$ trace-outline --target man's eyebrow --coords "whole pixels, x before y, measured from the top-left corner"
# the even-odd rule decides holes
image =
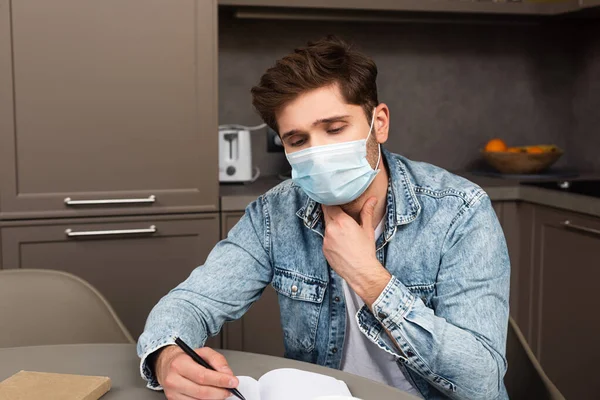
[[[337,122],[344,120],[350,117],[350,115],[340,115],[338,116],[334,116],[321,119],[317,120],[313,122],[312,126],[316,126],[320,124],[330,123]],[[281,135],[281,140],[284,141],[289,137],[303,132],[303,131],[295,129],[293,129]]]
[[[340,122],[338,121],[344,120],[350,117],[350,115],[341,115],[337,116],[334,116],[321,119],[315,121],[312,125],[314,126],[325,123]]]

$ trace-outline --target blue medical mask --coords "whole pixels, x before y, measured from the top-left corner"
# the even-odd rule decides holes
[[[339,205],[349,203],[363,194],[375,178],[379,171],[378,169],[381,157],[381,149],[379,144],[379,156],[376,168],[372,168],[367,159],[367,142],[371,134],[374,122],[375,111],[372,118],[369,133],[366,139],[312,147],[289,154],[286,151],[286,156],[292,168],[292,180],[304,190],[309,197],[320,204],[329,205]]]

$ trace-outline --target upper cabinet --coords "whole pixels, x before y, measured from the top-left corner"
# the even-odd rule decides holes
[[[523,0],[519,1],[513,1],[493,2],[489,0],[475,1],[449,0],[320,0],[219,0],[219,5],[244,6],[278,7],[313,8],[323,8],[357,10],[404,11],[421,12],[452,12],[498,14],[545,15],[559,14],[579,9],[579,0],[564,0],[544,2]],[[591,2],[598,2],[598,0],[591,0]]]
[[[0,0],[0,218],[61,217],[87,215],[218,211],[217,113],[217,0],[113,0],[91,1],[67,0]]]
[[[581,7],[587,8],[590,7],[595,7],[600,6],[600,0],[580,0]]]

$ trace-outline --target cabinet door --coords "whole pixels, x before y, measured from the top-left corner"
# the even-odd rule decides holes
[[[600,6],[600,0],[580,0],[581,6],[584,8],[591,7],[595,7]]]
[[[14,148],[7,146],[8,142],[7,138],[14,135],[13,102],[12,61],[11,29],[10,18],[10,0],[0,0],[0,221],[1,219],[3,204],[3,192],[10,188],[4,186],[3,171],[6,167],[7,162],[14,160]],[[15,140],[12,138],[11,143]]]
[[[219,0],[219,4],[238,6],[280,7],[309,8],[317,9],[368,10],[394,11],[433,12],[454,12],[492,14],[534,14],[549,15],[579,10],[579,1],[590,2],[595,2],[599,0],[558,0],[554,1],[496,0],[461,1],[457,0],[435,1],[409,0],[278,0]],[[307,13],[300,13],[315,18],[325,14],[317,10]],[[261,15],[268,13],[273,11],[265,10]],[[252,9],[248,8],[247,12],[252,13]],[[390,18],[395,17],[392,13]]]
[[[534,240],[535,273],[534,280],[533,305],[535,326],[532,347],[546,372],[567,399],[595,399],[600,391],[600,382],[597,378],[597,366],[600,359],[600,342],[597,337],[600,326],[598,287],[600,280],[600,219],[542,207],[536,207],[534,217],[535,225]]]
[[[503,228],[505,233],[511,261],[511,297],[510,302],[511,314],[525,336],[529,344],[532,342],[532,292],[534,283],[533,242],[534,223],[533,222],[535,205],[521,202],[506,202],[503,211]]]
[[[13,219],[24,218],[218,211],[217,109],[216,96],[216,0],[112,0],[90,1],[68,0],[21,0],[10,2],[0,1],[0,217]]]
[[[503,206],[503,202],[495,201],[491,203],[493,204],[492,205],[494,210],[501,224],[502,224],[503,221],[502,216]]]
[[[532,250],[533,206],[522,202],[510,201],[494,202],[493,205],[502,226],[506,241],[510,259],[511,268],[510,291],[510,314],[517,323],[527,340],[531,341],[531,306],[531,289],[533,268],[531,258]]]
[[[284,357],[284,342],[280,319],[280,313],[277,294],[271,286],[267,286],[259,300],[254,303],[244,316],[240,320],[231,322],[225,325],[223,332],[223,347],[227,349]],[[232,227],[239,221],[243,213],[222,213],[222,233],[223,239]]]
[[[219,238],[219,222],[217,213],[205,215],[78,219],[55,221],[42,221],[28,224],[15,222],[2,228],[2,251],[4,268],[52,269],[65,271],[78,276],[91,283],[107,298],[134,337],[139,337],[149,312],[159,299],[187,277],[193,269],[202,263]],[[212,341],[212,346],[219,347],[220,343],[218,338]],[[141,230],[136,234],[128,230]]]
[[[239,221],[244,214],[244,212],[221,212],[221,239],[225,239],[228,233]]]

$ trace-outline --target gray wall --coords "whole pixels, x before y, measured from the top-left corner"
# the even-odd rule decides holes
[[[582,46],[576,75],[573,106],[573,129],[568,138],[568,149],[571,153],[571,159],[573,164],[581,168],[589,170],[600,170],[600,26],[591,24],[581,28],[578,38]]]
[[[332,33],[340,35],[374,58],[379,68],[378,84],[380,100],[390,105],[392,130],[387,148],[413,159],[427,161],[452,170],[463,170],[479,162],[478,150],[492,137],[502,137],[511,145],[554,143],[564,147],[575,145],[568,140],[573,121],[573,73],[579,66],[573,62],[575,49],[570,45],[568,29],[535,25],[388,24],[238,20],[222,15],[220,21],[219,57],[220,123],[255,124],[261,122],[252,109],[249,90],[259,79],[261,74],[277,59],[308,40]],[[264,149],[264,134],[255,134],[253,148],[255,161],[266,175],[287,168],[283,154],[267,154]],[[572,161],[570,156],[560,161],[563,166]],[[580,102],[587,102],[586,96],[581,95]]]

